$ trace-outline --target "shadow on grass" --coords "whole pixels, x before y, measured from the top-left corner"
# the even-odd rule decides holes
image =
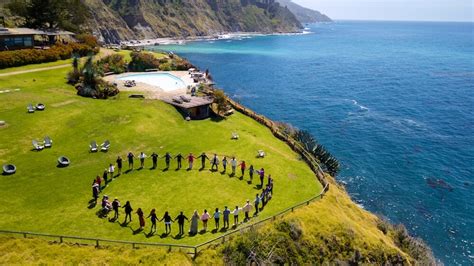
[[[125,174],[129,174],[133,169],[129,169],[124,172]]]
[[[215,115],[212,115],[210,118],[211,121],[214,122],[218,123],[224,120],[226,120],[226,118],[224,117],[219,116]]]
[[[173,235],[173,239],[174,239],[178,240],[183,238],[185,236],[182,234],[178,234],[174,236]]]
[[[96,207],[97,203],[97,201],[93,199],[91,199],[88,203],[88,209],[92,209]]]
[[[165,168],[161,171],[163,172],[167,172],[169,170],[168,166],[167,168]]]
[[[140,228],[140,227],[134,230],[130,227],[131,231],[132,229],[133,235],[135,235],[140,234],[143,230],[143,228]]]
[[[227,228],[225,227],[222,228],[218,231],[222,232],[220,233],[227,232]]]

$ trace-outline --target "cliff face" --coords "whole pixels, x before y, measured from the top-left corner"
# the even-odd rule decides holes
[[[301,23],[306,23],[327,22],[332,22],[332,20],[327,16],[323,14],[318,11],[303,7],[295,3],[290,0],[277,0],[283,7],[287,7],[296,17]]]
[[[303,27],[290,10],[273,0],[191,0],[187,1],[181,0],[83,0],[90,10],[92,17],[88,26],[106,42],[115,42],[123,40],[164,37],[181,37],[210,35],[219,33],[240,31],[245,32],[297,32]]]

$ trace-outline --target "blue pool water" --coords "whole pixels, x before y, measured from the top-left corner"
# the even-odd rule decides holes
[[[238,40],[193,43],[182,46],[170,46],[162,48],[180,53],[202,68],[209,68],[215,80],[227,93],[253,109],[275,120],[290,122],[300,128],[310,130],[342,163],[343,169],[337,179],[345,183],[353,199],[371,211],[389,218],[392,222],[405,224],[411,233],[424,239],[433,249],[436,257],[446,264],[474,265],[474,32],[474,23],[353,22],[338,22],[331,24],[309,26],[313,34],[293,36],[269,36]]]
[[[125,74],[116,79],[119,80],[128,80],[147,84],[152,86],[156,86],[160,87],[164,91],[168,92],[184,88],[187,86],[180,78],[168,73],[144,73],[142,74]]]

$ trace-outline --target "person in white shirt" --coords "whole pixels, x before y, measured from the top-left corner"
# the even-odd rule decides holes
[[[238,217],[240,210],[238,206],[236,206],[236,207],[232,213],[234,217],[234,226],[237,226],[239,222],[239,218]]]
[[[237,159],[236,161],[235,157],[232,157],[231,161],[230,162],[232,169],[232,175],[235,175],[235,171],[237,166]]]
[[[139,156],[140,162],[141,164],[141,168],[144,168],[144,163],[146,156],[147,158],[146,154],[143,153],[145,152],[141,152]]]
[[[246,203],[243,208],[242,208],[245,214],[245,220],[243,221],[248,221],[250,219],[249,214],[249,213],[252,209],[253,206],[252,205],[248,199],[246,202]]]
[[[114,178],[114,173],[115,167],[112,163],[111,165],[110,163],[108,171],[111,178]]]

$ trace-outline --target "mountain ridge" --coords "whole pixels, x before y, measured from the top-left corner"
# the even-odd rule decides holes
[[[291,0],[277,0],[282,6],[286,6],[296,17],[301,23],[306,23],[329,22],[333,22],[332,19],[318,11],[308,8],[302,6],[298,4],[297,4]]]

